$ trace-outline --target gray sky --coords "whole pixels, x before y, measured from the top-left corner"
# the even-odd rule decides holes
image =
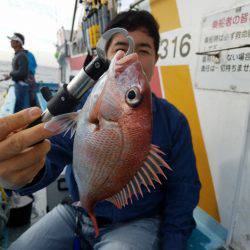
[[[11,35],[15,32],[21,32],[25,37],[25,45],[24,47],[33,52],[37,59],[39,65],[53,66],[57,67],[58,65],[54,56],[56,50],[54,45],[56,42],[56,33],[59,28],[63,26],[67,29],[71,29],[72,16],[73,14],[75,0],[0,0],[0,60],[11,60],[13,56],[13,51],[10,45],[10,41],[5,37]]]

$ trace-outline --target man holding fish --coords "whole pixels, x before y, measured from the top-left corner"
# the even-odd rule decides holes
[[[135,44],[135,54],[125,55],[129,45],[125,37],[119,34],[115,35],[107,47],[107,56],[112,60],[108,72],[100,79],[91,92],[86,94],[75,112],[56,117],[47,123],[15,133],[11,133],[23,127],[39,116],[39,109],[25,110],[11,117],[2,118],[0,134],[0,160],[0,182],[6,188],[15,189],[21,194],[28,194],[45,187],[56,179],[67,164],[66,172],[70,192],[75,205],[59,205],[46,215],[11,245],[9,249],[72,249],[76,231],[93,249],[186,249],[188,239],[195,226],[193,211],[199,200],[200,181],[197,172],[190,131],[187,120],[174,106],[150,92],[149,85],[158,56],[159,42],[159,27],[152,15],[145,11],[129,11],[118,14],[110,23],[109,29],[119,27],[127,29]],[[65,137],[61,134],[34,146],[33,144],[60,132],[66,132]],[[80,234],[76,227],[76,218],[80,213]],[[75,132],[75,138],[70,138]]]

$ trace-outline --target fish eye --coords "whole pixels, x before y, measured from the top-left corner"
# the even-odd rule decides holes
[[[142,98],[142,96],[139,89],[140,88],[134,87],[130,88],[126,93],[126,102],[129,106],[134,107],[135,107],[141,102]]]

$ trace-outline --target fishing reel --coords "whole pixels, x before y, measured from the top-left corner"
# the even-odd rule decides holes
[[[43,113],[41,117],[32,123],[28,126],[31,127],[40,123],[49,121],[53,116],[55,116],[67,113],[72,112],[80,101],[82,96],[89,90],[108,69],[111,61],[107,58],[106,51],[106,47],[108,43],[112,38],[115,34],[121,34],[127,39],[129,46],[128,50],[126,55],[130,54],[134,52],[134,42],[132,38],[128,34],[128,30],[121,28],[114,28],[105,32],[101,37],[98,42],[96,47],[97,55],[87,66],[82,68],[76,76],[71,80],[69,84],[64,84],[57,92],[54,96],[53,96],[48,87],[40,90],[44,98],[47,102],[47,109]]]

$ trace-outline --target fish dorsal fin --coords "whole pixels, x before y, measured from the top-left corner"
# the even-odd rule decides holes
[[[144,185],[149,193],[151,192],[149,186],[155,188],[154,181],[159,182],[157,183],[162,184],[157,174],[163,175],[162,176],[167,179],[167,178],[162,169],[161,166],[170,170],[173,170],[169,166],[160,155],[161,154],[165,155],[159,148],[159,147],[152,144],[151,145],[148,155],[143,165],[137,172],[132,179],[120,192],[109,198],[107,200],[111,202],[118,208],[122,208],[130,202],[132,205],[132,198],[133,194],[139,200],[139,195],[143,197],[143,193],[140,185]]]
[[[70,130],[71,132],[71,138],[73,137],[76,131],[78,118],[79,117],[80,109],[79,111],[60,115],[54,117],[49,121],[45,124],[45,128],[49,130],[56,131],[57,131],[57,134],[63,133],[64,131],[64,137]]]

